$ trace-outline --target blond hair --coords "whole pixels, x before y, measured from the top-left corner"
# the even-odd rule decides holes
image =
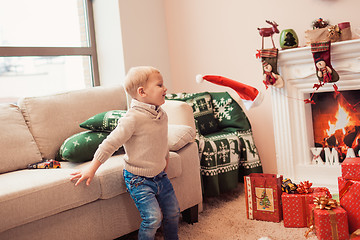
[[[134,98],[137,94],[137,90],[139,87],[143,87],[146,85],[149,75],[153,73],[159,73],[161,72],[157,69],[153,67],[149,66],[141,66],[137,67],[132,67],[128,72],[125,79],[124,86],[126,91],[130,96]]]

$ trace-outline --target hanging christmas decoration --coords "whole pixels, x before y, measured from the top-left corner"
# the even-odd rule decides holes
[[[329,41],[325,42],[317,42],[311,43],[311,49],[313,56],[314,61],[316,70],[316,75],[319,81],[319,83],[314,84],[313,88],[314,90],[309,99],[305,99],[304,102],[307,103],[315,104],[316,103],[312,100],[313,96],[318,89],[323,86],[327,83],[333,83],[338,81],[339,80],[339,76],[338,74],[332,66],[331,63],[331,56],[330,51],[331,47],[331,43],[332,42]],[[337,88],[336,84],[334,84],[334,88]]]
[[[331,43],[332,42],[329,41],[325,42],[321,42],[311,43],[311,49],[313,56],[315,64],[316,70],[316,74],[320,82],[326,83],[331,82],[336,82],[340,79],[338,74],[334,69],[331,64],[331,55],[330,53]]]
[[[259,33],[262,38],[262,47],[256,55],[257,58],[261,58],[263,69],[263,82],[267,89],[269,85],[280,88],[284,87],[284,82],[282,78],[279,74],[277,70],[277,66],[278,50],[275,46],[273,39],[273,34],[279,33],[278,26],[277,22],[272,22],[267,20],[265,21],[273,27],[269,28],[258,28]],[[264,49],[264,37],[271,37],[273,48],[268,49]]]
[[[338,95],[342,95],[342,96],[348,104],[349,108],[356,112],[355,106],[359,103],[351,105],[341,93],[338,89],[338,87],[335,82],[339,81],[340,77],[336,70],[332,67],[331,60],[331,52],[330,54],[331,46],[331,41],[325,42],[319,42],[311,43],[311,49],[313,56],[314,61],[316,70],[316,76],[320,82],[313,85],[314,92],[310,96],[310,98],[304,100],[305,103],[309,103],[314,104],[313,97],[316,92],[323,86],[328,83],[333,83],[334,93],[334,98],[338,97]]]
[[[360,104],[360,102],[352,105],[348,102],[338,89],[336,82],[339,81],[340,77],[336,70],[333,67],[331,63],[331,42],[337,41],[337,39],[343,35],[342,30],[338,25],[330,26],[328,21],[323,20],[322,18],[319,18],[312,22],[313,30],[308,31],[314,31],[322,29],[328,29],[327,33],[326,40],[322,40],[321,36],[315,35],[309,39],[311,40],[311,50],[316,70],[315,74],[319,81],[312,86],[314,90],[307,99],[296,99],[306,102],[304,103],[316,104],[313,98],[314,94],[323,86],[332,82],[335,92],[334,96],[342,95],[352,111],[356,111],[355,106]],[[262,39],[262,47],[259,51],[258,49],[255,57],[261,59],[263,70],[263,82],[267,90],[269,86],[280,88],[284,87],[284,81],[278,72],[277,68],[278,54],[278,50],[275,46],[273,39],[273,34],[279,33],[278,24],[274,21],[265,21],[273,27],[263,28],[257,28]],[[285,29],[282,37],[280,40],[280,44],[282,48],[287,47],[295,47],[297,42],[296,34],[288,35],[284,33],[290,29]],[[270,37],[273,47],[265,49],[264,46],[264,38]],[[349,24],[348,22],[341,24],[347,26],[343,29],[350,29]]]

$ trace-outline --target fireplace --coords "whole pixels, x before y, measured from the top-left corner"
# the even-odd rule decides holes
[[[335,156],[338,151],[338,157],[344,157],[344,155],[339,153],[337,147],[336,142],[341,140],[335,138],[335,135],[330,134],[329,138],[325,137],[328,141],[325,147],[319,145],[318,138],[319,133],[313,130],[319,128],[318,121],[313,118],[313,108],[312,104],[306,104],[303,100],[308,99],[314,91],[313,85],[319,81],[315,75],[315,66],[310,47],[298,48],[279,51],[278,64],[279,71],[285,82],[285,88],[271,88],[274,129],[275,142],[278,173],[297,182],[308,180],[312,182],[314,186],[326,186],[334,193],[338,192],[337,185],[337,177],[341,175],[340,166],[342,159]],[[349,91],[356,91],[355,96],[359,95],[360,87],[360,39],[340,42],[332,43],[331,48],[331,60],[333,68],[340,74],[340,79],[336,84],[341,94],[345,96]],[[321,94],[330,96],[334,94],[334,85],[329,82],[316,91],[316,98],[322,98]],[[336,116],[341,108],[336,105],[332,110]],[[351,130],[349,126],[345,128],[345,134]],[[331,124],[335,124],[335,119],[329,119]],[[357,152],[352,147],[349,154]],[[353,129],[359,124],[357,123],[352,124]],[[337,128],[337,136],[341,134]],[[344,109],[347,110],[345,105]],[[360,111],[359,107],[356,108]]]
[[[349,91],[315,93],[312,99],[313,99],[316,104],[311,104],[314,141],[314,148],[310,148],[313,154],[313,164],[330,164],[331,161],[341,163],[347,157],[359,157],[360,144],[360,90],[347,90]]]

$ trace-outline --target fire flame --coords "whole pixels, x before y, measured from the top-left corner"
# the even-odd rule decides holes
[[[335,117],[338,120],[334,123],[336,124],[333,124],[329,121],[328,120],[329,128],[330,129],[326,130],[326,133],[330,136],[335,133],[336,130],[341,129],[342,129],[344,135],[346,133],[345,128],[349,123],[350,122],[350,118],[348,113],[339,103],[338,107],[338,111]]]

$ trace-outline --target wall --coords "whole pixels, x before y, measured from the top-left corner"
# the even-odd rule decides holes
[[[166,86],[171,89],[172,82],[170,78],[170,65],[164,4],[164,0],[108,0],[104,1],[100,0],[93,0],[95,27],[99,64],[100,79],[101,85],[112,85],[122,83],[127,72],[132,66],[151,65],[161,70]]]
[[[263,103],[259,106],[249,110],[247,114],[252,125],[255,139],[265,172],[272,173],[277,173],[273,128],[273,121],[270,90],[266,90],[262,82],[262,70],[260,61],[255,58],[256,49],[261,49],[261,38],[258,33],[257,27],[269,27],[265,20],[272,20],[278,22],[280,30],[290,28],[295,29],[300,41],[300,46],[305,44],[305,31],[311,28],[312,21],[320,17],[335,24],[345,21],[350,21],[353,27],[360,27],[360,18],[358,18],[358,10],[360,6],[360,0],[316,0],[290,1],[275,0],[271,1],[266,0],[250,1],[226,0],[184,0],[172,1],[164,1],[165,7],[170,59],[171,67],[172,90],[176,92],[185,91],[193,92],[206,90],[211,91],[221,91],[230,89],[217,86],[210,83],[196,84],[195,79],[196,74],[216,74],[225,76],[253,86],[263,92],[265,96]],[[279,49],[279,34],[274,35],[275,44]],[[269,38],[265,40],[265,47],[271,48],[271,42]]]
[[[118,0],[107,0],[106,2],[101,0],[93,0],[93,6],[95,26],[96,40],[98,59],[100,80],[100,84],[104,86],[109,85],[119,84],[125,76],[125,68],[123,54],[122,38],[120,20],[119,7]]]
[[[164,0],[118,0],[119,4],[123,47],[125,68],[126,72],[132,67],[142,65],[150,65],[159,69],[163,76],[164,82],[168,89],[171,89],[172,83],[170,76],[170,65],[166,24],[165,17]]]

